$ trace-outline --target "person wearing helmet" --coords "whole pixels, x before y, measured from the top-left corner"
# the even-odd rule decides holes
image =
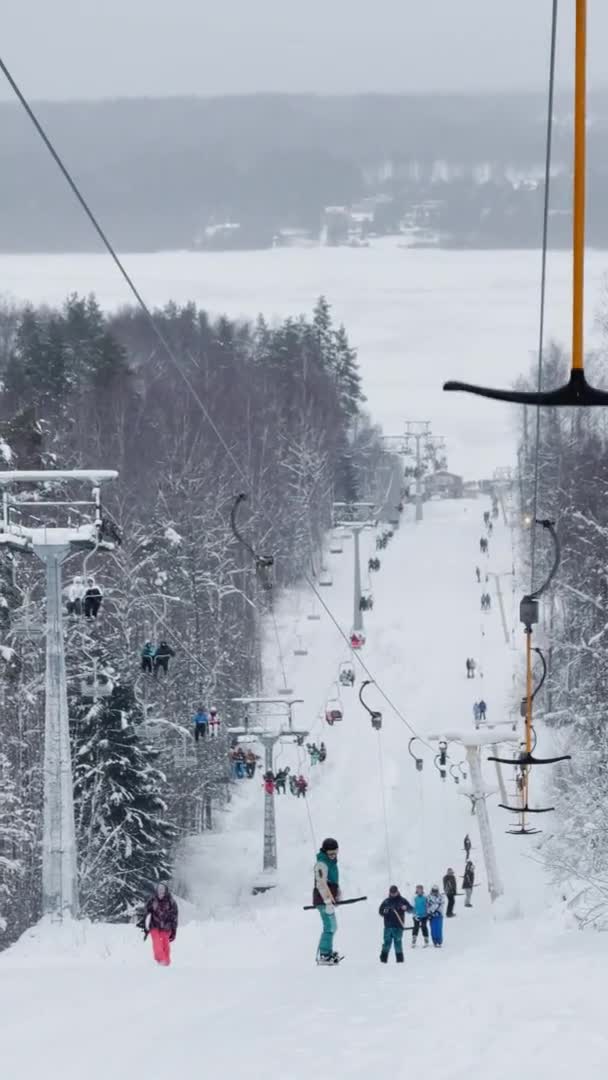
[[[427,900],[427,907],[430,924],[431,937],[434,947],[441,947],[443,942],[443,912],[444,898],[437,885],[433,885]]]
[[[156,887],[154,893],[147,902],[143,922],[145,936],[149,933],[152,939],[154,960],[161,966],[169,966],[171,961],[170,944],[176,937],[178,922],[178,910],[176,902],[164,883],[159,883]]]
[[[335,904],[340,898],[338,855],[338,842],[332,838],[325,838],[317,855],[314,871],[313,905],[318,908],[322,922],[322,932],[317,953],[318,963],[324,965],[336,964],[340,961],[338,955],[333,948],[333,939],[338,927],[335,912]]]
[[[209,711],[209,728],[211,737],[219,735],[220,722],[216,706],[212,706]]]
[[[408,901],[401,895],[397,886],[391,885],[389,891],[389,895],[381,904],[379,908],[379,914],[384,920],[384,932],[382,948],[379,959],[383,963],[387,963],[392,944],[394,946],[396,962],[400,963],[404,962],[403,947],[403,934],[405,926],[405,912],[412,912],[412,908]]]

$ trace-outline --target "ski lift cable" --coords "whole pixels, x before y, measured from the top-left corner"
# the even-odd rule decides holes
[[[537,394],[542,392],[546,291],[548,238],[551,174],[554,96],[555,82],[557,28],[558,14],[558,0],[553,0],[552,7],[549,82],[547,112],[545,170],[544,178],[545,184],[543,208],[542,250],[541,259],[541,277],[537,374]],[[532,515],[535,521],[538,515],[540,435],[541,406],[539,402],[536,407],[535,438],[535,458]],[[530,555],[530,590],[534,588],[536,545],[536,530],[532,528]]]
[[[386,859],[389,882],[393,880],[392,869],[390,839],[386,798],[382,743],[382,730],[377,733],[378,756],[381,796],[384,826],[386,855]]]
[[[284,655],[277,623],[274,605],[271,609],[271,616],[277,645],[279,661],[283,683],[284,690],[288,690],[288,685],[284,661]]]
[[[186,386],[237,472],[249,487],[249,480],[244,468],[228,444],[179,361],[169,342],[158,326],[150,308],[117,253],[112,243],[41,123],[4,61],[0,55],[0,69],[74,195],[139,306],[166,355]],[[309,576],[305,575],[307,582],[349,646],[349,642],[329,608],[321,598]],[[415,734],[414,730],[382,689],[376,682],[379,691],[389,706],[408,728]],[[358,654],[356,658],[368,677],[373,678]],[[186,349],[186,355],[195,367],[197,362],[190,350]]]

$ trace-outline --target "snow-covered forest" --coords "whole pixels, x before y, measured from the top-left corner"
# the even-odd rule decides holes
[[[190,722],[199,705],[215,705],[225,724],[233,695],[260,689],[260,618],[268,602],[257,586],[252,562],[230,531],[230,509],[244,482],[234,463],[244,469],[252,507],[246,506],[241,525],[257,548],[276,553],[276,586],[293,584],[304,574],[318,574],[322,536],[329,525],[332,499],[377,496],[381,443],[365,414],[356,357],[343,327],[334,326],[328,304],[320,298],[312,315],[268,326],[261,317],[254,325],[222,318],[214,321],[194,306],[169,305],[154,316],[187,378],[188,385],[159,346],[146,320],[132,308],[106,318],[93,298],[70,297],[60,309],[5,306],[0,315],[0,443],[5,460],[18,468],[110,466],[121,473],[104,508],[123,540],[114,552],[75,558],[65,566],[65,583],[81,574],[93,575],[105,592],[100,620],[66,616],[66,645],[82,913],[111,921],[130,917],[149,882],[170,871],[176,843],[184,836],[213,825],[215,807],[229,798],[227,740],[221,735],[195,756]],[[7,946],[40,915],[40,848],[44,706],[44,654],[39,638],[18,632],[18,621],[42,619],[42,570],[26,557],[4,555],[1,562],[0,863],[0,945]],[[141,672],[141,647],[165,640],[174,652],[166,679]],[[97,668],[111,675],[113,696],[93,703],[82,695],[82,679]],[[201,414],[195,395],[204,398],[212,423]],[[227,449],[218,441],[213,424],[220,428]]]

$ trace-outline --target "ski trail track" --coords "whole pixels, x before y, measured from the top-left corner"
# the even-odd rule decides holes
[[[3,1074],[14,1080],[30,1080],[43,1069],[52,1080],[161,1079],[169,1075],[185,1080],[220,1074],[246,1080],[272,1071],[283,1080],[348,1080],[386,1069],[397,1079],[417,1070],[447,1080],[528,1080],[569,1078],[583,1064],[587,1078],[605,1078],[608,1054],[603,1013],[606,946],[598,935],[568,933],[551,909],[542,874],[533,860],[534,842],[504,835],[513,819],[489,799],[499,864],[507,895],[492,908],[488,899],[475,819],[453,780],[441,781],[426,748],[424,771],[418,774],[406,748],[411,733],[372,687],[368,700],[385,715],[381,733],[374,732],[354,690],[341,690],[345,719],[331,729],[318,718],[347,650],[328,618],[308,623],[309,596],[287,597],[276,612],[289,684],[305,702],[295,715],[328,750],[328,762],[311,770],[309,805],[315,840],[303,800],[277,796],[279,886],[270,893],[252,898],[248,887],[261,866],[262,796],[259,778],[241,784],[219,834],[189,842],[180,873],[202,918],[180,927],[172,968],[157,970],[134,928],[121,926],[38,926],[0,958],[0,1004]],[[511,537],[503,522],[496,523],[487,561],[478,554],[485,500],[426,503],[424,523],[414,524],[409,508],[373,579],[374,611],[366,614],[365,663],[421,737],[447,730],[471,731],[473,700],[485,697],[489,718],[509,713],[521,694],[523,645],[515,654],[505,642],[493,581],[483,582],[484,570],[503,571],[511,568]],[[378,964],[382,925],[376,909],[393,880],[408,897],[419,880],[428,888],[451,866],[462,874],[464,832],[470,832],[479,883],[471,912],[457,899],[457,918],[446,922],[444,949],[407,949],[404,966]],[[344,895],[368,894],[368,903],[339,910],[337,947],[347,958],[338,969],[317,969],[313,960],[320,927],[317,913],[300,910],[309,901],[315,846],[326,834],[338,837]],[[323,593],[346,633],[350,629],[352,558],[347,541],[342,556],[329,556],[335,584]],[[383,756],[390,860],[388,864],[379,769],[379,745]],[[305,757],[293,747],[284,747],[278,763],[299,767]],[[270,695],[279,684],[270,643],[266,679]],[[466,680],[465,657],[478,659],[484,679]],[[492,594],[492,612],[482,617],[478,601],[484,587]],[[298,633],[310,649],[307,657],[294,657],[291,648]],[[512,620],[510,579],[502,578],[507,617]],[[494,775],[483,752],[484,776],[493,785]],[[372,543],[371,535],[363,546],[364,566]],[[482,586],[475,581],[475,564],[482,568]]]

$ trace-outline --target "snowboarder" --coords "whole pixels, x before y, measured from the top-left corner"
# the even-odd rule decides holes
[[[333,948],[333,941],[337,928],[337,922],[335,914],[335,904],[340,898],[338,855],[338,842],[332,838],[325,838],[317,855],[314,871],[313,905],[319,909],[323,927],[317,954],[318,964],[331,965],[339,962],[339,957]]]
[[[397,885],[391,885],[389,891],[389,895],[381,904],[379,908],[379,914],[384,920],[384,933],[380,959],[381,963],[387,963],[391,949],[391,945],[394,945],[395,956],[396,962],[400,963],[404,962],[403,945],[403,936],[406,911],[412,913],[412,906],[400,893]]]
[[[480,721],[485,721],[486,719],[487,706],[485,700],[481,699],[478,704],[479,717]]]
[[[216,706],[212,706],[209,711],[209,723],[210,735],[215,736],[219,736],[220,722]]]
[[[416,947],[418,936],[421,930],[424,941],[424,948],[428,947],[429,943],[428,920],[428,902],[425,894],[423,885],[417,885],[413,902],[414,923],[412,937],[412,948]]]
[[[435,947],[441,947],[443,943],[443,912],[444,898],[437,885],[433,885],[427,901],[427,907],[430,923],[431,939]]]
[[[479,566],[476,566],[475,570],[477,582],[481,584],[481,572]]]
[[[466,858],[468,860],[472,846],[470,838],[468,832],[465,836],[463,845],[464,847]]]
[[[469,859],[466,864],[463,879],[463,887],[465,894],[465,902],[464,906],[469,908],[473,906],[471,902],[472,892],[475,880],[475,875],[474,864]]]
[[[83,599],[85,594],[85,586],[82,577],[76,576],[67,589],[67,611],[68,615],[81,615]]]
[[[174,941],[176,937],[178,922],[178,911],[177,904],[164,883],[160,883],[156,886],[154,894],[147,902],[143,919],[144,939],[149,932],[152,940],[154,960],[162,966],[169,966],[171,961],[170,950],[170,943]]]
[[[321,742],[318,752],[318,757],[319,763],[325,762],[327,755],[327,751],[324,742]]]
[[[166,641],[162,640],[155,651],[154,658],[154,676],[157,677],[160,669],[167,677],[169,658],[175,656],[174,650],[170,647]]]
[[[304,776],[300,774],[297,779],[297,797],[306,797],[307,787],[308,789],[308,783]]]
[[[87,618],[91,617],[96,618],[103,599],[103,591],[96,583],[93,577],[87,578],[87,587],[84,596],[84,613]]]
[[[447,901],[446,918],[454,917],[454,912],[455,900],[457,892],[457,880],[453,869],[450,866],[443,878],[443,888]]]
[[[151,674],[153,669],[153,660],[155,651],[154,647],[150,641],[146,641],[141,651],[141,668],[142,672]]]
[[[194,732],[195,741],[198,742],[199,738],[205,738],[207,733],[209,721],[209,714],[204,706],[200,706],[197,712],[193,718]]]

